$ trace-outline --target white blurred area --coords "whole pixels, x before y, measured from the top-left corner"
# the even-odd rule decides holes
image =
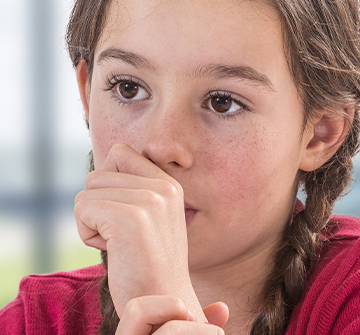
[[[23,276],[33,273],[58,271],[93,264],[99,261],[98,253],[83,246],[78,236],[73,211],[73,199],[83,187],[87,169],[87,155],[91,147],[89,136],[83,118],[83,112],[77,89],[75,74],[66,51],[64,38],[66,26],[72,4],[72,0],[0,0],[0,163],[0,307],[15,297],[19,281]],[[360,216],[360,182],[358,181],[353,190],[336,208],[337,212],[351,214]],[[356,174],[360,177],[360,161],[358,157]]]

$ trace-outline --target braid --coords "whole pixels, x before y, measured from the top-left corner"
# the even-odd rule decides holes
[[[251,335],[268,334],[281,334],[285,333],[286,327],[293,309],[301,298],[306,272],[310,266],[312,256],[314,252],[317,240],[317,234],[312,232],[309,227],[305,218],[305,213],[301,212],[296,217],[284,233],[282,242],[283,244],[277,253],[275,259],[276,259],[272,273],[265,289],[265,295],[262,308],[262,312],[258,315],[253,325]]]
[[[114,304],[110,293],[108,281],[108,274],[106,274],[101,283],[99,287],[99,291],[101,312],[103,319],[101,326],[99,330],[99,335],[108,335],[115,334],[119,321],[120,321],[114,306]],[[101,251],[101,255],[102,261],[107,271],[108,269],[107,252],[105,251]]]

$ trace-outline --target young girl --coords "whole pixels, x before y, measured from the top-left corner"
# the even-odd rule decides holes
[[[85,189],[75,199],[75,214],[80,235],[85,244],[102,250],[103,265],[66,273],[28,277],[21,282],[19,297],[0,313],[0,334],[135,334],[356,334],[360,333],[360,219],[330,215],[335,201],[346,189],[352,173],[352,159],[359,146],[360,63],[359,2],[354,0],[234,0],[197,1],[155,0],[77,0],[68,27],[67,40],[71,58],[76,69],[80,93],[93,145],[93,169],[86,181]],[[300,185],[307,194],[305,206],[295,198]]]

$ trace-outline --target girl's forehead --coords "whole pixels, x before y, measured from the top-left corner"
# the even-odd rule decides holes
[[[270,8],[275,9],[273,3],[269,0],[211,0],[213,1],[205,0],[184,0],[180,1],[176,0],[112,0],[111,3],[114,9],[122,13],[129,12],[137,13],[141,18],[157,11],[165,10],[167,12],[174,12],[178,13],[190,11],[199,16],[203,15],[206,12],[215,10],[218,15],[226,14],[229,10],[231,11],[244,5],[250,5],[257,11],[260,13],[262,9]],[[220,8],[224,12],[217,12]]]
[[[269,1],[263,0],[216,0],[212,1],[204,0],[135,0],[113,0],[110,5],[106,24],[104,34],[117,30],[125,30],[143,23],[161,27],[164,33],[169,29],[176,27],[178,30],[183,29],[188,26],[190,31],[200,31],[204,29],[209,32],[215,29],[220,29],[223,27],[238,27],[254,20],[266,22],[273,21],[279,21],[279,16],[274,6]]]
[[[213,1],[203,0],[181,0],[113,0],[109,8],[106,24],[97,47],[98,51],[111,45],[120,44],[128,47],[139,46],[145,50],[147,45],[152,50],[167,49],[170,45],[172,49],[165,51],[173,53],[184,48],[189,52],[196,51],[203,52],[203,58],[210,54],[215,57],[217,53],[221,59],[224,54],[231,56],[238,53],[241,48],[263,49],[277,47],[283,53],[281,26],[278,13],[273,6],[264,1],[236,0],[217,0]],[[256,57],[255,51],[250,57]]]

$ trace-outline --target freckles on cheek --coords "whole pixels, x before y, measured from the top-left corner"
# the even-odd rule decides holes
[[[97,168],[101,167],[105,160],[112,147],[117,143],[121,142],[120,135],[119,126],[108,116],[98,112],[98,117],[90,119],[90,134],[92,142],[94,158],[95,166]]]
[[[246,149],[233,146],[225,146],[215,153],[210,152],[207,157],[204,167],[206,170],[205,174],[208,176],[210,183],[214,189],[211,193],[221,195],[223,201],[227,199],[231,202],[239,200],[244,197],[244,195],[248,186],[245,181],[249,181],[249,177],[251,176],[251,170],[249,162],[250,158]]]
[[[204,165],[207,174],[209,175],[210,183],[214,189],[212,194],[218,194],[226,203],[235,205],[240,202],[244,204],[251,203],[253,204],[256,199],[269,192],[272,189],[266,186],[271,182],[271,177],[276,169],[271,162],[272,152],[266,143],[266,136],[262,136],[256,132],[251,136],[233,140],[221,144],[218,149],[209,152],[207,161]],[[270,193],[265,196],[270,196]]]

